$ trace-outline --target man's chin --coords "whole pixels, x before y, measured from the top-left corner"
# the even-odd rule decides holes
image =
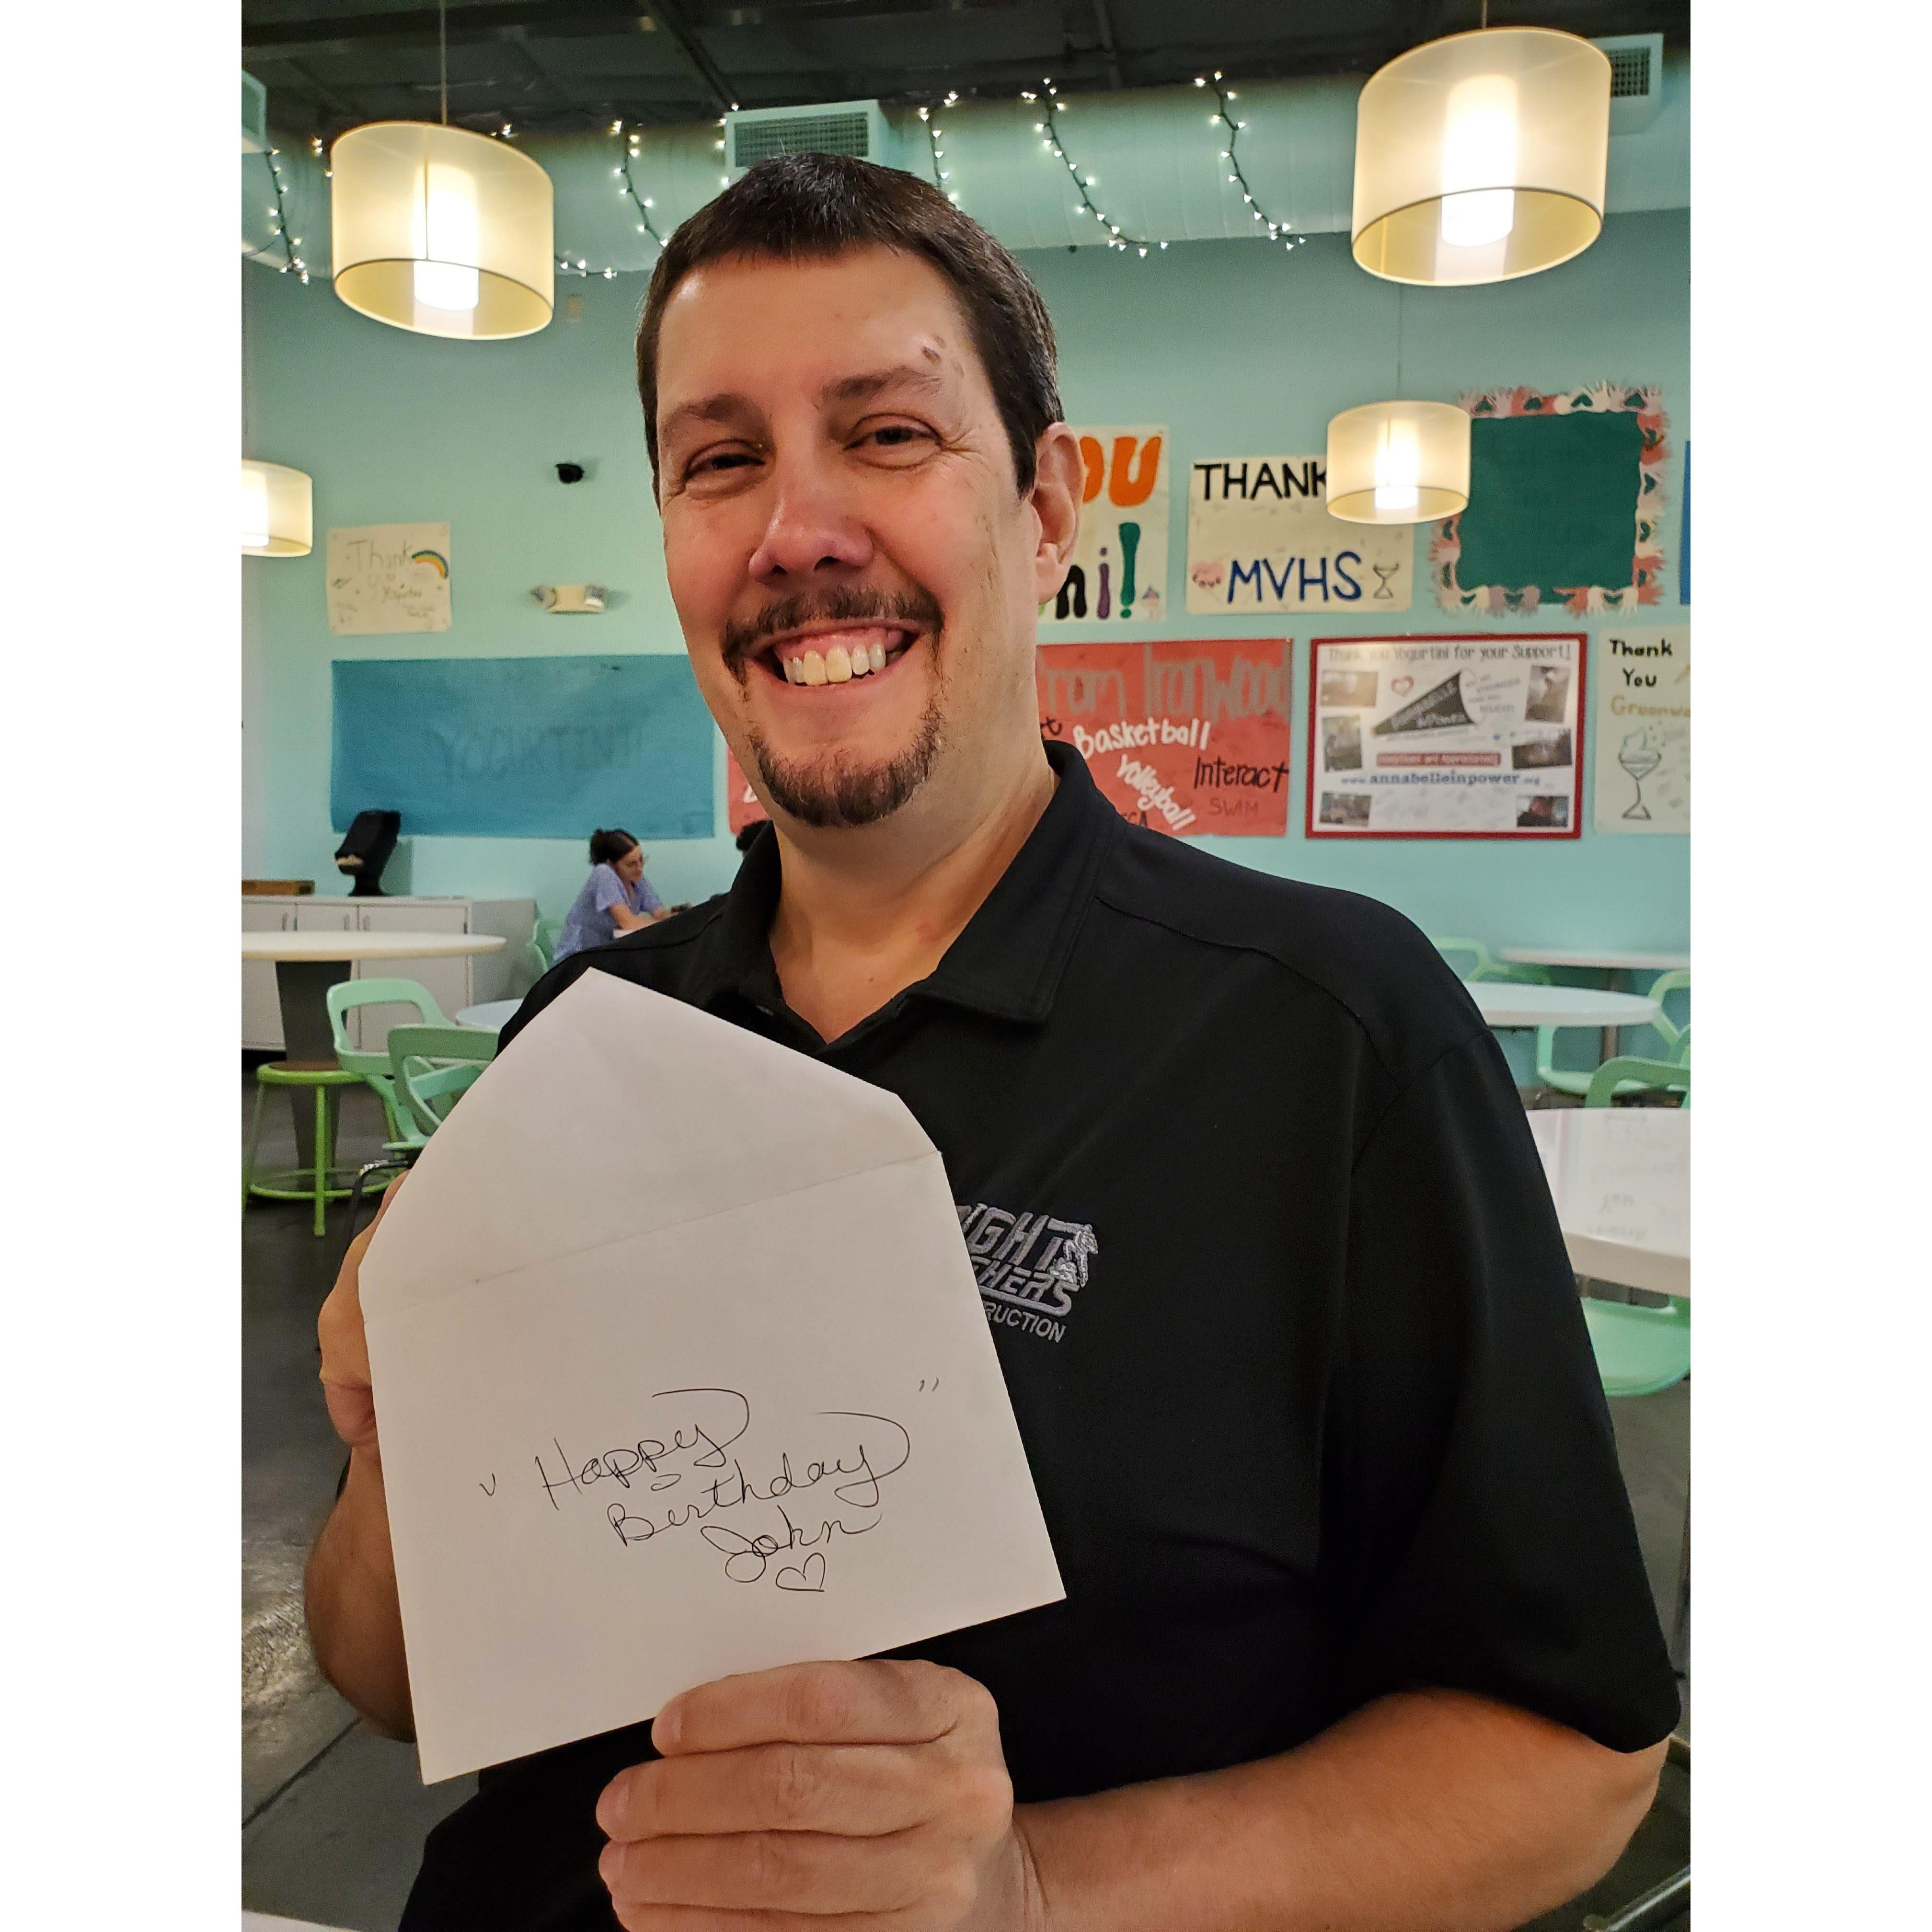
[[[853,828],[879,823],[898,811],[914,797],[928,778],[941,741],[936,718],[928,715],[911,744],[898,754],[880,759],[833,748],[795,758],[784,758],[756,732],[749,742],[752,761],[774,807],[803,824],[825,829]]]

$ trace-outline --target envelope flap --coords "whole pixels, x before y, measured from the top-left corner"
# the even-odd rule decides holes
[[[360,1279],[364,1316],[382,1316],[531,1264],[936,1152],[898,1097],[676,1000],[592,969],[544,1008],[467,1092],[424,1150],[366,1256]]]

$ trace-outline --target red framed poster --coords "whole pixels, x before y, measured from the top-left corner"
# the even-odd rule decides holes
[[[1288,640],[1277,638],[1041,645],[1035,661],[1042,733],[1076,746],[1103,795],[1130,820],[1176,836],[1210,832],[1246,836],[1284,836],[1287,828],[1290,762]]]
[[[1310,838],[1578,838],[1581,833],[1586,633],[1319,638],[1312,640],[1305,835]]]

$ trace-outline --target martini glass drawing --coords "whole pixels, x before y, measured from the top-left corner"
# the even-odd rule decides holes
[[[1618,763],[1631,779],[1636,789],[1636,802],[1621,815],[1628,820],[1649,820],[1652,815],[1642,802],[1641,788],[1642,780],[1654,772],[1662,761],[1661,753],[1646,731],[1632,735],[1624,741],[1618,755]]]

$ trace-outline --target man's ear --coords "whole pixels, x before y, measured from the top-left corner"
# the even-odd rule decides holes
[[[1036,603],[1042,604],[1056,596],[1065,578],[1078,539],[1085,469],[1076,434],[1064,422],[1053,424],[1040,436],[1036,448],[1036,475],[1030,496],[1040,522],[1040,540],[1036,556]]]

